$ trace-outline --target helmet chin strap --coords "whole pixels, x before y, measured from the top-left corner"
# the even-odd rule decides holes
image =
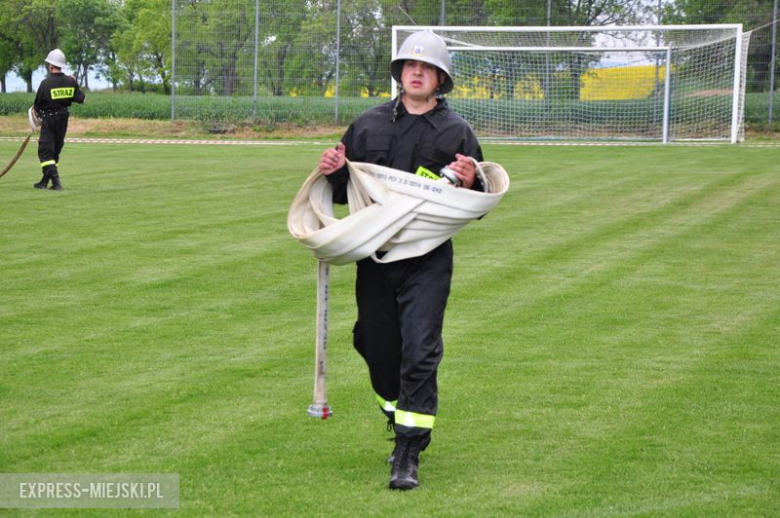
[[[399,88],[399,94],[396,98],[393,108],[393,113],[391,121],[393,124],[396,121],[398,113],[398,108],[401,102],[402,102],[402,98],[405,92],[402,83]],[[443,98],[442,90],[442,86],[443,82],[440,75],[439,80],[439,84],[432,94],[426,98],[426,102],[430,102],[435,99],[436,100]]]
[[[393,113],[391,121],[391,123],[395,123],[398,113],[398,108],[401,102],[402,97],[404,93],[403,85],[401,85],[399,91],[399,93],[394,104],[393,109]]]

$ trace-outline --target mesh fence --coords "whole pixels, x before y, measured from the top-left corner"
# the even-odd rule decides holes
[[[692,15],[682,13],[683,1],[597,0],[588,3],[593,11],[576,9],[577,2],[558,0],[318,0],[173,0],[173,118],[213,121],[238,121],[271,126],[283,123],[306,125],[345,125],[366,108],[391,97],[390,58],[393,25],[502,26],[639,25],[671,24],[691,21]],[[703,0],[692,23],[741,23],[751,37],[745,72],[746,94],[744,100],[746,122],[757,127],[766,127],[771,117],[776,130],[780,124],[780,100],[771,76],[773,33],[777,42],[772,0],[741,0],[726,2]],[[638,88],[633,79],[615,67],[607,74],[631,88]],[[651,91],[642,110],[656,111],[657,91]],[[776,91],[770,98],[770,87]]]
[[[681,140],[685,139],[740,140],[741,123],[731,116],[735,106],[739,113],[742,108],[739,96],[743,66],[740,50],[744,40],[738,25],[663,26],[547,28],[515,27],[450,28],[437,26],[429,28],[443,39],[452,55],[455,87],[449,97],[454,108],[465,117],[482,137],[568,139]],[[396,45],[421,27],[394,27]]]

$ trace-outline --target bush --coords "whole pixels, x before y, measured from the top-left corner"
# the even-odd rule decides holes
[[[171,117],[170,97],[161,95],[133,93],[121,93],[87,92],[87,98],[85,104],[72,106],[72,113],[85,118],[132,118],[165,120]],[[35,95],[21,92],[0,94],[0,115],[9,115],[25,113],[34,101]]]
[[[270,125],[277,123],[310,124],[331,124],[336,122],[336,100],[331,98],[309,97],[259,97],[256,105],[251,97],[184,96],[176,95],[175,118],[211,122],[246,122]],[[171,96],[156,94],[97,92],[88,92],[85,105],[75,105],[71,110],[76,116],[87,118],[132,118],[158,120],[171,120]],[[0,95],[0,115],[24,114],[34,101],[34,94],[14,92]],[[373,98],[347,98],[339,100],[339,121],[350,121],[368,107],[381,103],[385,99]]]
[[[175,116],[176,120],[193,120],[207,122],[226,122],[260,124],[271,127],[279,123],[306,125],[311,124],[346,124],[367,108],[385,102],[384,98],[347,97],[339,99],[337,121],[336,119],[336,99],[317,97],[283,97],[263,96],[258,98],[256,105],[251,97],[186,96],[176,95]],[[88,92],[86,103],[72,108],[75,115],[86,118],[132,118],[158,120],[171,120],[171,96],[159,94]],[[513,120],[506,120],[506,125],[533,123],[544,101],[512,101],[512,110],[503,105],[508,101],[494,100],[479,101],[479,110],[484,114],[493,114],[498,121],[508,113],[513,113]],[[590,119],[581,123],[599,123],[612,124],[622,122],[615,119],[615,110],[609,109],[611,103],[627,101],[612,101],[584,102],[573,100],[559,100],[553,103],[553,109],[586,114]],[[768,110],[768,93],[746,93],[745,108],[745,121],[756,129],[766,125]],[[0,115],[24,114],[34,101],[34,94],[15,92],[0,94]],[[635,122],[640,114],[652,118],[652,104],[646,100],[635,100],[633,109],[624,111]],[[780,93],[776,93],[774,101],[775,120],[780,120]],[[461,101],[454,99],[450,102],[457,111]],[[714,98],[706,102],[724,102],[720,99]]]

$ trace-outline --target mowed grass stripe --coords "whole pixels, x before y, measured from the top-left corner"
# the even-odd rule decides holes
[[[123,331],[109,328],[89,340],[102,349],[117,350],[124,344],[140,339],[118,366],[107,378],[93,374],[80,384],[64,377],[62,369],[52,374],[74,390],[104,382],[115,390],[72,402],[59,398],[51,401],[49,407],[70,419],[52,429],[44,426],[40,438],[48,438],[60,461],[75,466],[81,462],[80,455],[64,458],[56,446],[80,444],[94,453],[88,465],[96,470],[94,455],[109,465],[139,463],[148,470],[148,457],[164,451],[176,451],[183,469],[187,454],[199,465],[209,449],[197,441],[187,443],[189,436],[206,437],[215,447],[235,442],[219,440],[223,436],[235,436],[246,423],[235,423],[234,415],[253,415],[252,420],[271,420],[280,408],[295,415],[289,422],[299,422],[311,394],[311,339],[306,331],[312,330],[313,298],[310,294],[313,276],[300,274],[286,257],[275,257],[281,253],[299,258],[305,272],[313,274],[315,265],[286,234],[284,222],[290,192],[281,196],[259,200],[283,218],[260,243],[245,242],[237,247],[251,249],[251,259],[213,261],[225,251],[222,241],[242,240],[241,231],[211,235],[207,228],[219,228],[222,223],[193,224],[186,234],[209,241],[220,250],[202,249],[197,271],[192,270],[192,256],[181,262],[177,257],[190,252],[185,234],[180,240],[185,244],[180,251],[178,229],[166,231],[169,220],[156,214],[150,219],[147,200],[141,201],[131,227],[140,238],[155,230],[154,217],[163,222],[152,245],[141,242],[140,248],[150,248],[156,253],[133,257],[141,266],[130,266],[120,291],[138,284],[129,300],[140,300],[139,307],[122,308],[134,316]],[[219,313],[198,310],[204,289],[224,281],[224,276],[214,274],[244,261],[242,282],[255,278],[257,292],[238,302],[206,290],[220,306]],[[241,353],[250,358],[237,358],[211,343],[198,346],[204,335],[235,335],[242,325],[246,330],[241,337],[250,342],[261,342],[252,350]],[[127,331],[137,328],[137,319],[156,330],[145,340],[163,344],[162,349],[187,352],[162,355],[157,351],[149,357],[141,325],[137,336]],[[258,391],[256,380],[277,380],[296,401],[291,405],[277,387]],[[186,309],[159,303],[160,294],[168,292],[174,300],[186,289]],[[290,355],[290,330],[297,330],[304,347],[299,355]],[[206,182],[221,172],[211,169],[187,181]],[[153,207],[164,211],[163,193],[152,193]],[[137,440],[156,427],[154,444]],[[162,187],[174,193],[182,189],[174,179]],[[289,290],[297,281],[309,284],[309,290]],[[252,170],[253,176],[268,186],[275,183]],[[225,288],[240,293],[251,288],[227,284]],[[202,413],[209,418],[190,423],[192,413]],[[226,315],[230,317],[230,326],[223,330],[219,320]],[[252,320],[264,323],[261,331],[245,323]],[[285,298],[285,305],[269,298],[274,292]],[[280,311],[295,301],[288,318]],[[34,457],[45,465],[47,457],[38,451]],[[248,307],[249,314],[236,311],[236,304]],[[202,474],[203,481],[213,476],[211,467]],[[114,402],[110,409],[100,405],[102,399]],[[208,328],[198,331],[197,322],[208,322]],[[260,429],[248,433],[255,443]],[[241,189],[256,196],[251,184]],[[247,396],[241,396],[242,385],[249,385]],[[141,369],[128,369],[124,363],[140,365]],[[166,253],[162,259],[154,250],[158,247]],[[103,444],[107,435],[115,437],[110,444]],[[116,408],[133,408],[118,415]],[[138,276],[136,268],[152,274]],[[233,220],[225,226],[247,223]],[[286,329],[286,334],[275,333],[274,329]],[[227,257],[235,256],[235,250],[228,250]],[[151,307],[145,307],[148,291]],[[48,416],[38,414],[39,423]],[[124,238],[131,244],[137,237]],[[86,249],[71,251],[76,256]],[[288,426],[279,426],[283,435]],[[176,388],[169,396],[167,387]],[[148,369],[149,360],[156,366]],[[273,351],[287,349],[284,354]]]
[[[521,283],[532,278],[534,286],[541,284],[559,291],[564,285],[563,280],[580,284],[604,269],[607,278],[613,268],[628,269],[632,265],[655,259],[654,255],[675,244],[675,234],[681,234],[684,241],[688,231],[699,232],[697,224],[705,224],[704,219],[716,217],[708,212],[728,212],[732,198],[745,196],[758,191],[772,192],[777,180],[746,179],[761,184],[735,191],[733,184],[741,179],[720,179],[718,184],[694,193],[684,194],[651,209],[644,208],[641,212],[619,209],[610,212],[612,219],[606,226],[586,221],[581,224],[584,232],[571,234],[567,242],[552,246],[546,242],[523,240],[522,248],[492,255],[502,262],[501,275],[493,275],[491,270],[471,271],[466,282],[480,283],[493,281],[496,285],[492,291],[499,306],[503,292],[511,293],[515,283],[506,281],[511,279]],[[525,278],[514,279],[515,271],[508,267],[507,262],[512,262],[520,268]],[[542,254],[533,255],[527,251],[539,243],[544,246]],[[520,224],[502,222],[500,226],[510,231]],[[599,211],[599,206],[581,211],[583,215]],[[502,305],[497,311],[509,311],[510,307]],[[463,260],[465,264],[474,259],[472,255]],[[479,233],[481,229],[472,228],[472,233]],[[530,304],[532,299],[528,296],[525,301]],[[715,220],[713,224],[718,226],[720,220]],[[545,269],[539,273],[542,264]],[[504,237],[506,243],[512,242]]]
[[[655,282],[669,282],[677,272],[668,270],[659,278],[649,278],[642,270],[681,254],[687,257],[682,266],[694,264],[703,275],[713,266],[723,268],[722,247],[730,249],[729,238],[741,236],[738,229],[729,229],[733,216],[753,212],[750,208],[758,205],[760,213],[771,205],[766,200],[777,197],[777,176],[718,179],[703,191],[674,200],[670,215],[667,201],[648,218],[634,215],[626,221],[616,218],[612,229],[595,231],[584,238],[572,234],[573,252],[552,250],[541,260],[531,255],[530,260],[556,272],[574,257],[586,267],[575,272],[566,266],[567,277],[551,278],[526,271],[526,276],[511,277],[504,268],[491,270],[482,277],[473,269],[468,277],[468,284],[490,283],[498,299],[492,306],[481,300],[468,306],[470,310],[487,309],[488,318],[480,322],[487,328],[499,329],[499,321],[515,321],[519,334],[500,341],[501,330],[486,336],[471,323],[466,324],[472,332],[456,341],[479,344],[467,351],[478,355],[481,347],[517,344],[517,350],[500,349],[510,359],[528,355],[527,344],[543,339],[541,356],[555,364],[548,370],[539,368],[557,387],[543,387],[561,392],[562,380],[574,378],[568,399],[587,406],[588,415],[620,412],[620,402],[656,400],[644,393],[644,387],[620,386],[634,374],[641,385],[651,381],[654,373],[662,383],[649,385],[648,391],[693,379],[702,382],[697,372],[699,361],[714,337],[705,335],[697,340],[697,331],[706,326],[721,327],[733,319],[734,306],[745,294],[731,292],[743,280],[732,276],[724,286],[711,287],[706,278],[685,279],[684,286],[692,295],[659,290]],[[533,394],[514,402],[510,396],[522,392],[507,390],[506,380],[517,379],[523,388],[523,374],[536,374],[526,364],[515,368],[509,363],[487,367],[485,373],[498,368],[489,386],[507,409],[519,409],[528,417],[531,408],[544,414],[544,410],[533,406],[533,401],[549,402],[549,392]],[[766,309],[759,305],[739,310],[751,313],[749,318],[759,328],[765,325]],[[752,303],[760,303],[772,288],[757,285],[745,287],[753,295]],[[511,292],[522,285],[519,307],[506,304]],[[606,390],[620,399],[591,406]],[[557,290],[553,295],[538,292],[543,282]],[[599,367],[606,362],[612,367],[609,378],[597,378],[605,374]],[[765,242],[777,243],[775,226]],[[528,327],[541,329],[537,335],[528,337]],[[625,362],[631,371],[614,368]],[[559,409],[563,406],[560,398],[551,407]],[[697,325],[694,319],[703,316],[708,319]],[[648,286],[633,286],[637,278]],[[484,420],[500,418],[491,412]],[[641,238],[649,230],[653,240]],[[700,246],[710,246],[703,257]],[[678,342],[680,338],[691,340],[692,344]],[[636,371],[645,361],[646,371]],[[588,429],[598,437],[598,427]],[[744,259],[752,258],[751,251],[746,251]],[[765,255],[758,260],[765,263],[770,256]],[[758,275],[765,276],[767,263]],[[594,371],[592,378],[581,372]],[[670,327],[678,336],[669,336]],[[605,447],[617,446],[608,440]],[[582,308],[598,308],[595,313]],[[728,339],[723,346],[734,346]],[[587,241],[593,248],[581,245]],[[713,315],[713,304],[719,311]]]
[[[174,164],[174,168],[187,167],[192,171],[183,182],[174,170],[165,171],[158,156],[148,168],[154,172],[111,178],[111,186],[126,185],[113,199],[104,198],[98,203],[93,227],[85,219],[74,222],[59,219],[48,227],[58,232],[39,234],[53,253],[47,259],[47,265],[30,265],[30,283],[45,276],[48,283],[27,318],[36,320],[41,331],[51,330],[54,350],[109,351],[139,362],[144,354],[161,366],[190,372],[208,361],[199,348],[191,348],[180,356],[192,355],[194,359],[180,363],[178,358],[164,351],[176,351],[203,336],[216,340],[225,316],[231,317],[230,333],[235,333],[263,304],[267,304],[266,314],[278,313],[268,291],[255,286],[258,291],[236,299],[225,297],[215,288],[242,290],[239,284],[267,273],[267,269],[259,267],[270,253],[278,256],[277,243],[283,242],[289,250],[295,245],[282,232],[271,232],[259,239],[263,232],[242,230],[251,225],[244,208],[254,206],[247,200],[237,203],[234,216],[229,204],[222,203],[217,211],[209,211],[215,193],[205,182],[216,184],[234,181],[211,163],[208,167]],[[77,187],[78,178],[71,178],[73,188],[57,194],[71,194],[79,200],[53,199],[48,203],[80,205],[81,199],[90,196],[91,183]],[[52,376],[65,386],[89,385],[95,381],[87,377],[77,380],[65,376]],[[278,261],[270,260],[277,286],[294,277],[283,274]],[[63,338],[61,332],[63,322],[80,330]],[[38,342],[26,327],[20,334],[29,343]],[[288,345],[282,340],[268,344],[264,351]],[[276,327],[284,326],[284,315],[275,315]],[[256,195],[257,189],[243,189],[246,197]],[[272,340],[268,333],[273,328],[267,325],[261,337]],[[159,344],[150,356],[145,344]],[[234,199],[242,195],[241,189],[227,195]],[[203,197],[192,185],[204,185]],[[192,191],[189,199],[179,200],[179,195]],[[144,190],[143,196],[133,197],[134,190]],[[223,226],[235,229],[228,234],[219,228]],[[126,376],[118,368],[112,377]],[[246,251],[237,245],[243,238]],[[49,207],[54,214],[62,207]],[[107,367],[123,367],[112,362]],[[91,255],[99,260],[84,259]],[[69,237],[57,239],[62,233]]]
[[[288,204],[322,151],[311,146],[288,148],[66,145],[62,193],[36,192],[29,185],[39,178],[14,170],[0,181],[0,216],[9,223],[0,237],[4,274],[0,279],[0,423],[0,472],[178,472],[182,478],[182,511],[198,515],[311,515],[311,495],[317,495],[317,514],[393,514],[400,504],[424,514],[447,515],[771,514],[776,507],[770,474],[780,466],[770,452],[777,439],[777,355],[778,183],[771,150],[724,146],[705,148],[570,148],[486,146],[486,156],[509,169],[514,188],[494,212],[456,236],[456,268],[445,330],[446,351],[439,381],[442,399],[434,444],[423,456],[422,490],[404,496],[387,491],[387,433],[374,405],[363,362],[351,349],[354,267],[333,268],[329,394],[337,416],[325,423],[304,417],[311,398],[315,264],[309,253],[286,234]]]

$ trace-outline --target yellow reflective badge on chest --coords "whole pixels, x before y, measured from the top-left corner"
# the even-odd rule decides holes
[[[419,166],[415,173],[415,175],[430,179],[435,181],[440,179],[442,177],[437,174],[422,166]]]

